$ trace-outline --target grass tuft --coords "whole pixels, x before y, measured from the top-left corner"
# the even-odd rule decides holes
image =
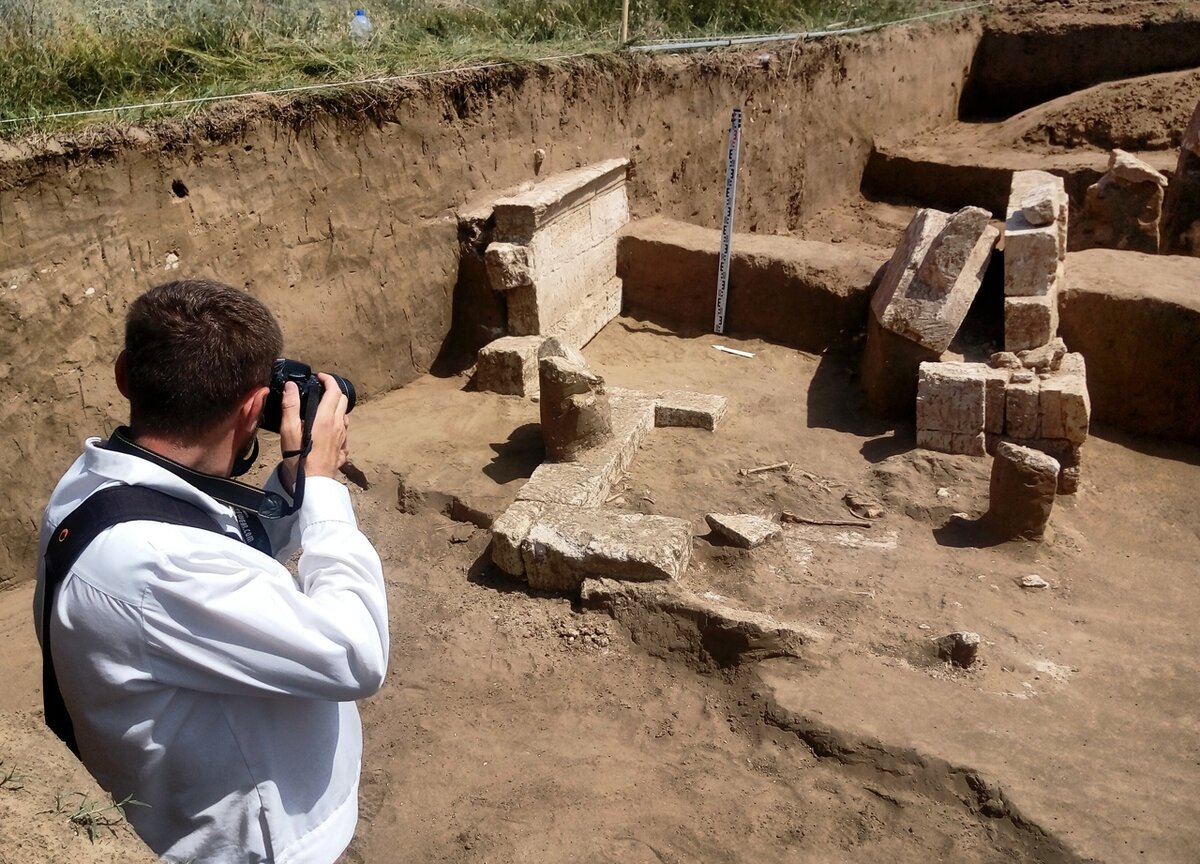
[[[161,100],[225,95],[237,92],[452,67],[485,60],[521,60],[552,54],[613,50],[617,44],[622,0],[376,0],[362,3],[375,25],[375,36],[365,49],[352,44],[347,27],[356,3],[325,0],[60,0],[0,0],[0,120]],[[631,34],[637,40],[819,28],[834,23],[878,23],[902,17],[929,0],[631,0]],[[13,123],[0,126],[0,135],[29,130]]]
[[[105,831],[115,836],[117,827],[126,822],[126,808],[130,806],[149,806],[128,795],[120,801],[110,798],[110,803],[106,805],[87,798],[83,792],[59,793],[55,797],[55,814],[65,815],[72,827],[85,833],[91,842],[95,842],[97,835]]]

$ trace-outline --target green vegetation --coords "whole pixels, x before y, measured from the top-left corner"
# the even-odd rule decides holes
[[[536,58],[570,53],[614,50],[620,26],[621,0],[362,0],[376,30],[370,45],[360,49],[347,34],[355,0],[121,0],[0,0],[0,119],[325,82],[343,81],[411,71],[447,68],[487,60]],[[631,0],[631,38],[641,40],[800,29],[882,22],[909,14],[926,0]],[[0,134],[13,134],[21,124],[0,124]],[[119,118],[133,120],[148,115],[134,112]],[[115,119],[107,114],[90,119]]]
[[[98,833],[104,830],[116,835],[116,828],[126,820],[125,808],[131,806],[149,806],[136,800],[130,795],[119,801],[111,798],[109,804],[105,805],[87,798],[81,791],[70,793],[56,793],[54,813],[66,816],[68,822],[77,830],[85,832],[89,839],[94,842]]]
[[[20,790],[24,788],[24,778],[17,773],[17,769],[14,765],[5,769],[3,760],[0,760],[0,789],[4,789],[14,791]]]

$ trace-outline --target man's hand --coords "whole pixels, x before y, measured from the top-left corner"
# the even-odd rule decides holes
[[[306,460],[306,475],[334,477],[348,458],[348,419],[346,415],[347,399],[331,376],[320,372],[318,376],[324,388],[311,432],[312,448]],[[298,386],[290,381],[285,384],[282,400],[282,415],[280,431],[281,452],[299,451],[302,446],[303,432]],[[298,472],[299,456],[293,456],[282,460],[280,467],[280,480],[289,494],[293,493]]]
[[[310,476],[320,476],[333,478],[348,459],[348,419],[346,412],[348,401],[333,377],[324,373],[317,373],[324,389],[312,428],[312,448],[306,462],[306,473]]]

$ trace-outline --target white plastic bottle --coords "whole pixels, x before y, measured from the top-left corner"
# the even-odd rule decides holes
[[[351,39],[358,47],[365,47],[370,41],[373,34],[373,25],[362,8],[356,10],[355,14],[350,24],[350,33]]]

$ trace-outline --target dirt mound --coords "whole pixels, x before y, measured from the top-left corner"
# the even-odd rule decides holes
[[[1068,148],[1091,147],[1107,150],[1118,148],[1134,151],[1177,149],[1200,92],[1200,70],[1190,70],[1103,84],[1060,99],[1017,116],[1027,122],[1034,122],[1019,138],[1023,143]]]

